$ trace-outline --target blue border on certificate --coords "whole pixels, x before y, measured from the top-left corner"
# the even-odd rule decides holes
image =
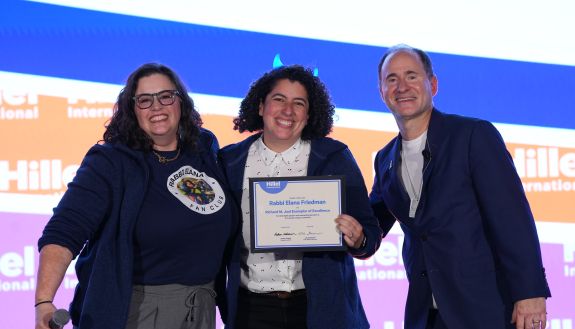
[[[250,249],[252,253],[284,251],[339,251],[347,249],[341,233],[336,228],[335,218],[340,214],[345,212],[345,177],[340,175],[331,176],[308,176],[249,178],[250,220]],[[330,194],[320,188],[305,189],[305,196],[297,197],[307,204],[311,204],[315,206],[315,202],[321,205],[321,201],[315,201],[327,198],[336,202],[330,206],[331,211],[324,211],[329,214],[322,214],[323,210],[302,210],[292,209],[286,210],[290,215],[281,214],[284,210],[277,210],[280,214],[271,216],[290,218],[289,220],[303,221],[299,223],[295,222],[297,226],[306,221],[314,221],[321,224],[324,230],[327,230],[328,241],[320,240],[315,240],[313,236],[308,240],[292,243],[284,241],[268,242],[262,242],[261,234],[269,234],[265,231],[270,230],[269,235],[265,236],[269,240],[275,240],[270,236],[277,236],[282,234],[297,235],[296,233],[272,233],[273,228],[269,229],[264,219],[269,217],[260,214],[259,208],[264,202],[268,202],[264,208],[277,204],[284,208],[299,208],[300,202],[289,202],[290,196],[283,196],[284,189],[290,184],[307,184],[311,186],[325,183],[335,183],[335,189],[329,186]],[[271,195],[277,195],[283,201],[266,201]],[[333,227],[333,233],[328,231]],[[290,236],[285,240],[291,240]],[[264,182],[266,186],[260,185]],[[309,231],[304,233],[312,234]]]

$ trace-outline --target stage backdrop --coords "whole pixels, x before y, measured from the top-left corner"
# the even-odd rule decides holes
[[[37,239],[89,147],[100,140],[117,95],[128,74],[144,62],[157,61],[172,67],[183,77],[208,128],[217,135],[222,146],[247,137],[232,130],[232,119],[251,82],[276,63],[299,64],[315,68],[330,90],[338,112],[332,137],[349,144],[370,189],[373,181],[372,161],[376,152],[398,133],[394,122],[378,95],[377,64],[386,47],[402,42],[430,51],[439,80],[439,92],[434,104],[442,111],[484,118],[493,122],[505,139],[535,215],[546,271],[553,296],[548,302],[549,329],[573,329],[575,320],[575,108],[573,101],[575,82],[575,49],[572,42],[574,4],[568,1],[550,0],[545,3],[525,1],[469,1],[464,4],[447,1],[411,1],[407,5],[378,0],[354,2],[293,0],[286,4],[269,1],[71,1],[7,1],[0,4],[0,311],[0,326],[8,328],[33,328],[35,275],[38,261]],[[355,263],[364,306],[373,329],[402,329],[403,306],[408,286],[401,256],[403,237],[397,225],[383,242],[375,257]],[[77,280],[71,266],[55,300],[57,307],[68,307]]]

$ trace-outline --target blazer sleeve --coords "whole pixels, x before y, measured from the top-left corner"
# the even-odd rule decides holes
[[[345,175],[346,183],[345,187],[346,207],[346,213],[352,216],[362,225],[364,234],[366,237],[366,243],[363,248],[355,249],[349,249],[350,254],[354,257],[362,259],[370,257],[375,254],[381,242],[382,232],[370,206],[369,201],[368,194],[362,174],[349,148],[346,148],[341,151],[336,159],[332,159],[329,163],[338,167],[330,174],[341,174]]]
[[[384,200],[382,190],[384,169],[382,171],[383,161],[383,151],[379,151],[376,156],[374,162],[375,176],[372,190],[369,196],[371,206],[375,215],[378,220],[383,236],[386,236],[393,226],[396,220],[389,210]]]
[[[470,167],[473,184],[480,209],[487,231],[487,235],[494,249],[499,265],[502,270],[510,288],[511,296],[513,301],[537,297],[549,297],[550,293],[542,263],[541,253],[534,219],[519,177],[516,171],[511,157],[500,134],[492,124],[486,121],[478,121],[473,128],[469,147]]]

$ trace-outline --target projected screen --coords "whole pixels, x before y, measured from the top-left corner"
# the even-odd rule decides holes
[[[325,82],[337,107],[334,131],[330,136],[349,145],[370,189],[373,181],[372,161],[376,152],[397,134],[396,123],[378,96],[377,64],[387,47],[401,42],[429,51],[440,85],[434,103],[440,111],[482,118],[493,122],[504,137],[535,215],[546,271],[553,297],[548,302],[549,329],[573,329],[575,320],[575,105],[575,48],[572,41],[574,3],[556,0],[541,2],[507,1],[503,4],[494,0],[467,2],[456,7],[449,1],[412,1],[407,4],[371,0],[341,4],[331,1],[291,1],[288,5],[267,1],[105,1],[89,0],[85,1],[8,1],[0,6],[0,309],[12,315],[0,317],[0,324],[10,328],[29,328],[33,326],[33,301],[38,260],[37,241],[57,202],[74,176],[86,151],[101,139],[116,98],[130,72],[145,62],[160,62],[173,68],[184,80],[204,120],[204,126],[216,134],[222,147],[246,138],[232,129],[232,118],[237,114],[240,102],[251,83],[276,63],[299,64],[316,69],[320,78]],[[407,291],[407,282],[401,255],[403,235],[396,225],[373,258],[355,262],[363,304],[372,328],[394,329],[403,328],[403,312]],[[60,307],[67,307],[77,281],[71,265],[54,302]]]

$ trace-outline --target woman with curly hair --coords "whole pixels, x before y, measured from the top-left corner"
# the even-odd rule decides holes
[[[242,100],[238,118],[234,119],[234,128],[240,132],[257,132],[238,144],[229,145],[220,151],[220,158],[236,201],[242,206],[242,233],[238,238],[235,256],[237,260],[230,268],[226,328],[247,329],[301,328],[318,329],[328,328],[335,329],[369,328],[358,290],[353,257],[366,258],[375,254],[381,239],[381,231],[371,209],[363,177],[350,151],[345,144],[327,137],[333,126],[334,107],[325,86],[311,70],[297,65],[281,67],[266,73],[250,86],[247,96]],[[249,177],[322,176],[327,175],[345,175],[345,200],[348,214],[340,214],[333,223],[343,235],[347,251],[302,252],[287,251],[255,254],[250,252],[250,230]]]
[[[211,132],[200,127],[202,122],[184,85],[174,71],[162,64],[150,63],[140,67],[130,75],[116,102],[113,115],[101,142],[90,149],[39,239],[40,258],[36,296],[36,329],[47,329],[49,320],[55,310],[52,300],[72,259],[77,257],[76,268],[78,283],[70,309],[73,328],[144,328],[215,328],[216,291],[225,291],[225,280],[216,280],[223,264],[225,247],[231,241],[237,226],[237,212],[229,196],[223,173],[216,162],[217,140]],[[201,202],[189,198],[179,187],[188,180],[209,188],[211,194]]]

